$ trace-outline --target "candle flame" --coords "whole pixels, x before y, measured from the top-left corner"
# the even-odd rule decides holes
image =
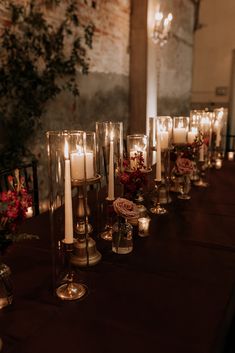
[[[168,21],[171,22],[173,18],[173,17],[172,13],[169,13],[167,19],[168,17]]]
[[[65,140],[64,151],[64,155],[65,159],[69,159],[69,149],[68,142],[69,141]]]
[[[155,20],[157,21],[161,21],[163,18],[163,13],[159,11],[158,10],[155,14]]]

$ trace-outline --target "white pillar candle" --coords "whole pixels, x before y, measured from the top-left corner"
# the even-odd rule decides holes
[[[156,171],[156,181],[161,181],[161,147],[160,132],[157,137],[157,154]]]
[[[174,143],[179,144],[185,144],[186,142],[187,131],[186,128],[181,128],[177,127],[179,128],[174,128],[173,131],[173,139]]]
[[[161,131],[160,135],[161,141],[161,147],[162,151],[163,149],[167,149],[169,144],[169,135],[168,131]]]
[[[84,153],[80,151],[74,151],[76,152],[71,152],[70,156],[71,162],[71,176],[73,180],[83,180],[85,177],[84,168]],[[88,152],[85,154],[86,156],[86,178],[89,179],[94,178],[94,173],[93,156],[93,152]]]
[[[68,159],[69,155],[68,150],[68,143],[69,142],[65,141],[64,153],[65,159],[65,176],[64,185],[65,213],[65,240],[64,238],[65,243],[69,244],[73,243],[73,224],[72,205],[71,184],[70,164],[70,160]]]
[[[229,161],[233,161],[234,159],[234,152],[233,151],[229,151],[228,154],[228,159]]]
[[[191,144],[195,141],[196,135],[197,137],[198,132],[197,128],[192,128],[191,131],[188,132],[188,143]]]
[[[110,139],[110,146],[109,163],[109,169],[108,186],[108,200],[115,200],[114,193],[114,147],[113,136],[113,132],[111,132]]]

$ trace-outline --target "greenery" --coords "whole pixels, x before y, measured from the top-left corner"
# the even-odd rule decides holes
[[[78,2],[74,0],[63,0],[49,1],[53,7],[53,11],[60,10],[56,25],[48,20],[42,7],[36,4],[37,0],[30,0],[27,7],[14,3],[10,0],[4,0],[4,5],[9,14],[9,26],[6,26],[0,37],[0,128],[5,136],[4,146],[0,153],[0,167],[10,167],[15,166],[31,155],[29,146],[33,139],[37,130],[41,125],[41,118],[46,110],[46,104],[64,90],[69,90],[74,97],[79,96],[79,85],[76,75],[77,71],[87,75],[89,68],[89,61],[86,48],[92,48],[92,43],[94,28],[92,24],[82,24],[78,15]],[[63,8],[63,17],[60,16]],[[88,6],[86,0],[83,3]]]

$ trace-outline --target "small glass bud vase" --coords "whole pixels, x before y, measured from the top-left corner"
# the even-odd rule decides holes
[[[133,228],[131,224],[127,222],[124,218],[120,217],[118,217],[118,221],[113,225],[112,246],[112,250],[114,253],[121,254],[127,254],[133,251]]]

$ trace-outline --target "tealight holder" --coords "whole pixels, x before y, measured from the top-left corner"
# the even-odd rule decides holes
[[[138,220],[138,234],[140,237],[144,237],[149,236],[149,230],[150,220],[152,220],[148,217],[140,217]]]
[[[112,205],[112,203],[115,199],[117,194],[121,194],[120,185],[117,181],[118,173],[122,170],[123,166],[123,122],[115,122],[107,121],[105,122],[96,122],[97,150],[98,171],[102,178],[102,184],[107,186],[107,190],[105,194],[105,199],[103,202],[106,216],[105,223],[102,227],[102,229],[100,236],[102,239],[112,241],[112,221],[110,217],[108,211]]]
[[[87,291],[86,286],[79,282],[77,278],[77,273],[71,263],[71,255],[74,250],[74,245],[75,241],[74,237],[73,214],[73,201],[72,203],[73,194],[71,180],[70,140],[70,133],[67,131],[47,131],[48,170],[49,174],[49,195],[50,229],[52,250],[53,276],[53,289],[55,294],[62,300],[74,300],[82,298]]]

